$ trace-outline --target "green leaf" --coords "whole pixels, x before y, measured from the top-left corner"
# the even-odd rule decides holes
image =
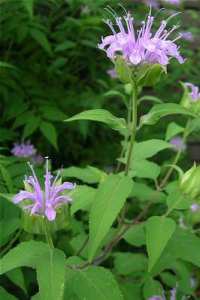
[[[17,71],[17,68],[13,65],[9,63],[0,61],[0,68],[7,68],[16,69]]]
[[[120,284],[120,288],[123,293],[124,297],[124,300],[138,300],[143,300],[143,298],[141,294],[141,284],[138,283],[131,280],[131,283],[125,280]],[[133,299],[133,295],[134,295],[134,299]]]
[[[114,253],[114,264],[117,274],[122,275],[127,275],[133,273],[142,272],[140,273],[147,271],[147,259],[143,254],[135,253],[131,253],[127,252],[123,253],[117,252],[118,253]]]
[[[51,56],[53,55],[52,51],[51,46],[44,32],[42,32],[42,31],[35,28],[32,28],[30,32],[31,35],[40,46]],[[27,0],[23,0],[25,1]]]
[[[48,106],[46,105],[44,106],[42,106],[41,109],[43,115],[43,119],[44,118],[51,121],[62,121],[67,117],[66,114],[64,114],[61,110],[56,107],[48,105]]]
[[[39,284],[39,294],[41,299],[46,300],[62,300],[63,298],[64,291],[65,273],[66,268],[65,265],[65,254],[61,251],[57,249],[49,249],[49,251],[45,254],[40,256],[39,260],[38,258],[36,269],[37,273],[37,280]]]
[[[69,122],[77,120],[87,120],[98,121],[104,123],[108,125],[113,129],[119,131],[128,129],[126,127],[126,125],[125,120],[121,118],[118,118],[113,115],[108,111],[103,109],[93,109],[95,110],[90,110],[82,112],[64,121]]]
[[[45,244],[41,242],[31,241],[27,241],[29,242],[23,242],[18,245],[14,248],[9,251],[1,260],[0,258],[0,275],[1,275],[11,270],[19,267],[24,266],[35,268],[38,260],[40,256],[48,253],[49,249],[49,247]]]
[[[84,168],[74,167],[72,167],[66,168],[62,170],[62,177],[65,178],[72,178],[74,177],[83,181],[84,182],[91,184],[94,183],[98,183],[104,180],[107,175],[106,173],[94,167],[88,166]]]
[[[166,75],[166,67],[160,64],[153,64],[147,65],[147,64],[140,68],[138,73],[137,76],[137,82],[138,86],[152,86],[156,84],[160,79],[162,73],[165,73]]]
[[[5,300],[17,300],[17,298],[13,295],[12,295],[5,290],[4,288],[0,287],[0,299]]]
[[[145,201],[158,202],[162,202],[166,199],[166,195],[165,194],[154,189],[148,185],[144,183],[140,182],[134,182],[133,188],[131,194],[132,197],[136,197],[137,198],[141,201],[143,202]]]
[[[4,180],[9,193],[12,193],[13,191],[13,183],[10,175],[8,171],[4,166],[0,164],[0,173],[3,179]]]
[[[159,281],[155,280],[151,278],[150,277],[147,281],[146,279],[145,285],[144,283],[143,290],[144,298],[147,300],[154,296],[163,296],[163,291],[162,286]]]
[[[149,265],[148,267],[149,273],[157,261],[160,257],[169,240],[173,234],[176,228],[176,224],[172,219],[168,218],[155,216],[150,218],[146,221],[146,240],[147,248],[149,259]]]
[[[146,244],[144,225],[142,222],[141,224],[137,224],[129,228],[127,231],[123,236],[123,237],[127,243],[131,244],[129,245],[140,247]]]
[[[114,64],[115,62],[115,70],[119,79],[124,83],[128,83],[132,82],[132,71],[131,69],[126,62],[121,56],[119,56],[115,59]]]
[[[90,243],[89,260],[91,261],[93,258],[102,240],[103,240],[123,206],[132,189],[132,180],[128,177],[121,177],[118,175],[109,175],[102,184],[101,183],[98,189],[90,212],[89,221],[89,245]]]
[[[78,269],[74,270],[70,269],[67,269],[66,276],[66,290],[68,289],[72,290],[75,295],[77,295],[79,300],[87,299],[88,300],[123,300],[123,297],[119,288],[111,272],[103,267],[89,267],[86,269]]]
[[[144,142],[135,143],[133,151],[133,154],[134,160],[140,160],[152,157],[153,156],[159,152],[161,151],[172,147],[171,144],[170,144],[165,141],[157,139],[150,139],[152,140],[142,141]]]
[[[24,129],[23,134],[23,138],[25,139],[36,131],[39,126],[40,122],[41,121],[39,117],[32,115],[31,116],[28,121],[27,121],[25,126]]]
[[[52,125],[53,124],[45,121],[42,121],[40,125],[40,129],[42,133],[55,148],[57,150],[58,150],[57,141],[57,133],[55,127]]]
[[[169,115],[179,114],[189,116],[196,117],[196,115],[190,111],[184,108],[178,104],[172,103],[168,103],[164,104],[158,104],[153,107],[148,113],[141,117],[140,124],[143,125],[153,125],[157,123],[161,118],[166,116]]]
[[[168,213],[175,209],[188,209],[192,203],[193,200],[192,200],[190,196],[186,195],[183,194],[178,188],[178,184],[175,184],[173,190],[172,188],[170,192],[168,195],[167,199],[166,199],[168,207]]]
[[[8,242],[8,240],[11,234],[12,234],[20,227],[21,223],[19,218],[10,218],[9,221],[9,223],[7,218],[4,218],[0,220],[0,246],[1,246]]]
[[[23,273],[21,269],[19,268],[15,269],[14,269],[6,273],[6,275],[14,284],[18,286],[26,293],[27,293],[27,291],[26,287]]]
[[[89,210],[93,202],[95,194],[96,194],[96,189],[86,186],[76,186],[76,187],[73,191],[69,193],[70,197],[73,199],[71,207],[71,213],[72,215],[78,211],[79,210]]]
[[[146,160],[138,160],[134,161],[133,159],[131,166],[132,170],[131,169],[130,175],[131,177],[148,178],[155,180],[159,175],[160,173],[160,168],[156,163]]]
[[[168,141],[173,137],[180,133],[184,131],[184,128],[183,127],[179,125],[174,122],[171,122],[168,126],[167,128],[166,135],[165,139]]]
[[[33,12],[34,6],[33,8],[34,4],[34,0],[22,0],[22,2],[24,6],[28,12],[31,19],[33,16]]]
[[[55,51],[56,52],[64,51],[68,49],[74,48],[76,45],[77,44],[71,41],[64,41],[64,42],[56,46]]]

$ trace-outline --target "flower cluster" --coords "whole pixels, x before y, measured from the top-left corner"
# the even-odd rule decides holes
[[[11,152],[14,156],[22,158],[31,158],[32,163],[35,164],[40,165],[42,164],[44,160],[42,156],[41,155],[37,153],[37,151],[34,146],[34,145],[31,144],[30,141],[29,141],[18,144],[20,143],[15,143],[13,148],[12,148]]]
[[[191,83],[187,83],[189,82],[185,83],[185,86],[191,90],[189,94],[189,97],[190,95],[192,101],[195,102],[199,100],[200,100],[200,95],[199,88]]]
[[[60,207],[66,203],[71,202],[71,198],[63,194],[66,190],[70,190],[75,188],[75,185],[69,182],[65,182],[60,185],[59,171],[57,175],[53,181],[53,177],[48,169],[48,158],[46,161],[46,171],[44,176],[45,180],[44,181],[44,192],[42,189],[38,179],[31,164],[29,164],[30,168],[32,172],[32,175],[24,179],[25,190],[20,191],[20,192],[14,196],[13,201],[16,204],[22,202],[22,206],[24,210],[32,215],[39,215],[45,217],[50,221],[53,221],[56,217],[56,209]],[[27,201],[30,203],[27,205]]]
[[[102,38],[102,42],[97,46],[101,49],[105,51],[108,57],[113,61],[119,53],[128,64],[136,66],[140,64],[156,64],[166,65],[169,63],[169,59],[173,57],[177,59],[179,63],[183,63],[184,61],[179,52],[179,49],[176,44],[175,41],[179,39],[181,35],[177,36],[174,40],[170,40],[169,37],[177,28],[177,26],[173,26],[171,30],[168,31],[166,28],[167,24],[167,20],[161,22],[160,26],[154,35],[152,32],[152,26],[154,21],[154,17],[149,14],[146,21],[143,21],[140,29],[136,32],[133,22],[134,18],[128,12],[124,19],[126,26],[124,26],[123,21],[121,17],[116,17],[115,21],[119,31],[117,33],[111,20],[105,21],[112,31],[112,35],[107,36]]]
[[[186,150],[186,145],[181,137],[177,136],[175,137],[170,140],[170,144],[172,145],[173,150],[178,151],[182,151]]]
[[[37,150],[36,150],[32,144],[30,144],[30,141],[26,141],[28,142],[24,142],[20,144],[19,143],[15,143],[14,146],[11,151],[12,154],[17,157],[23,157],[25,158],[30,157],[35,155]]]

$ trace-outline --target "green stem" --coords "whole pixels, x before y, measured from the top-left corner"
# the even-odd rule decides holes
[[[131,104],[132,110],[132,130],[131,134],[130,143],[128,151],[127,161],[125,171],[125,176],[127,176],[129,172],[131,161],[133,149],[134,144],[135,140],[137,124],[137,87],[135,83],[134,84],[132,99],[132,106]]]
[[[51,233],[50,233],[48,221],[47,222],[46,218],[44,218],[44,228],[47,244],[48,242],[49,247],[53,249],[54,247],[53,242],[51,237]]]
[[[171,166],[163,179],[160,184],[159,187],[160,190],[165,186],[173,171],[174,170],[173,165],[176,165],[178,162],[180,158],[182,152],[181,148],[177,153],[172,164],[172,166]],[[188,135],[188,130],[190,123],[190,118],[187,122],[183,135],[183,143],[185,143]]]

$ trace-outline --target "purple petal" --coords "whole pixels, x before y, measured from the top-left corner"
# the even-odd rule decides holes
[[[53,221],[54,220],[56,216],[56,211],[51,207],[49,207],[45,209],[45,214],[47,218],[49,221]]]

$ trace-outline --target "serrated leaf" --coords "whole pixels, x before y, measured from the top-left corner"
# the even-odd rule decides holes
[[[58,149],[57,142],[57,133],[55,128],[52,124],[52,123],[44,121],[42,121],[40,125],[40,129],[42,133],[55,148],[56,150]]]
[[[116,281],[115,281],[114,277],[110,271],[102,267],[89,267],[86,269],[76,269],[78,270],[67,269],[66,276],[66,289],[71,289],[74,294],[78,296],[78,299],[83,300],[83,299],[92,300],[123,300],[123,297],[119,288]]]
[[[169,240],[173,234],[176,228],[176,223],[172,219],[164,217],[160,217],[156,216],[149,218],[146,222],[146,238],[147,250],[149,258],[149,262],[148,271],[150,272],[157,261],[160,257]]]
[[[164,104],[158,104],[153,107],[147,114],[141,117],[140,124],[143,125],[153,125],[157,123],[161,118],[166,116],[168,115],[179,114],[194,117],[196,117],[196,115],[190,111],[182,107],[181,105],[173,103],[168,103]]]
[[[140,160],[152,157],[153,156],[159,152],[161,151],[172,147],[171,144],[170,144],[165,141],[158,139],[150,139],[152,140],[142,141],[144,142],[135,143],[133,151],[133,156],[134,160]]]
[[[92,110],[84,111],[64,121],[69,122],[77,120],[87,120],[98,121],[106,124],[112,128],[113,129],[118,131],[125,130],[126,130],[126,124],[124,119],[120,118],[118,118],[113,115],[108,111],[103,109],[96,109]]]
[[[133,184],[131,179],[127,177],[121,177],[118,175],[109,175],[102,184],[101,183],[98,189],[90,212],[89,221],[89,242],[90,246],[89,255],[89,260],[92,260],[101,242],[105,237],[123,206],[132,189],[132,184]]]
[[[39,295],[41,299],[46,300],[62,300],[63,298],[64,291],[65,273],[66,268],[65,265],[65,254],[61,251],[57,249],[49,249],[49,250],[45,255],[41,255],[37,262],[36,270],[37,272],[37,280],[39,284]]]

